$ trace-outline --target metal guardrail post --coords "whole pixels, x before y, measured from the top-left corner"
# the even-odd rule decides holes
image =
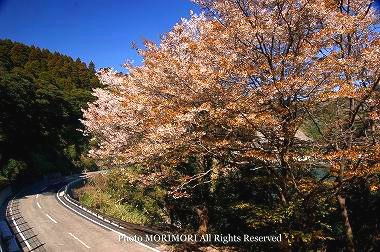
[[[6,220],[18,244],[22,250],[27,251],[46,251],[44,248],[44,243],[41,243],[37,238],[36,240],[37,235],[32,232],[33,228],[29,226],[27,222],[26,222],[21,214],[19,207],[20,201],[14,198],[18,195],[16,194],[8,203],[6,207]]]

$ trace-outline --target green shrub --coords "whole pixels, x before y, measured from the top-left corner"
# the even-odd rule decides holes
[[[114,170],[105,175],[98,175],[94,177],[83,187],[74,190],[74,197],[78,198],[81,203],[88,207],[93,208],[107,215],[129,222],[139,224],[156,224],[164,222],[165,214],[163,211],[162,203],[165,192],[157,186],[152,188],[144,188],[132,182],[133,180],[130,179],[133,174],[133,167],[128,173],[126,170]]]
[[[18,177],[27,167],[26,163],[22,161],[11,159],[9,159],[2,172],[5,177],[10,181],[15,181]]]
[[[9,181],[6,177],[2,176],[0,176],[0,190],[8,185],[9,185]]]

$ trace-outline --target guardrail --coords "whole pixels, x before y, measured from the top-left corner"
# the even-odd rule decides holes
[[[77,207],[98,218],[114,226],[124,230],[133,231],[146,234],[151,234],[155,235],[156,234],[161,235],[167,233],[171,229],[167,228],[161,228],[149,226],[144,226],[127,222],[105,214],[95,209],[83,206],[79,201],[75,200],[72,196],[72,189],[82,183],[86,182],[87,178],[81,178],[70,183],[65,187],[64,194],[63,198],[69,202]]]
[[[77,201],[70,196],[70,192],[73,185],[76,185],[87,178],[81,178],[71,182],[59,190],[56,195],[59,202],[77,214],[90,221],[104,228],[114,232],[118,234],[120,239],[129,238],[134,242],[152,251],[156,252],[160,252],[160,250],[156,249],[158,243],[154,242],[140,240],[138,239],[134,240],[132,236],[135,235],[139,235],[143,236],[147,234],[153,235],[158,234],[162,234],[162,232],[152,229],[138,225],[122,221],[109,216],[107,216],[95,210],[87,208],[83,206]]]
[[[23,251],[46,251],[42,242],[38,239],[36,234],[34,234],[33,229],[28,224],[22,216],[19,209],[19,200],[14,198],[9,201],[6,210],[6,220],[11,228]]]

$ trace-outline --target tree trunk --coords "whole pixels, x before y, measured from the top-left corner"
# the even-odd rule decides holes
[[[172,204],[165,203],[164,206],[165,212],[167,213],[166,218],[166,220],[165,220],[167,224],[172,225],[173,225],[174,221],[174,214],[175,208],[174,210],[174,205]]]
[[[210,189],[209,193],[210,193],[209,197],[213,197],[213,195],[215,192],[217,188],[219,181],[220,171],[219,162],[215,159],[213,158],[210,162],[210,167],[211,171],[210,180],[211,181],[210,185]]]
[[[338,194],[337,198],[341,211],[342,218],[344,223],[345,233],[347,241],[347,250],[351,252],[354,252],[355,250],[353,234],[350,222],[349,221],[348,213],[347,211],[346,200],[343,196],[339,195]]]
[[[207,233],[209,226],[209,221],[208,210],[206,206],[200,206],[195,209],[198,216],[199,223],[198,232],[199,234],[203,234]]]

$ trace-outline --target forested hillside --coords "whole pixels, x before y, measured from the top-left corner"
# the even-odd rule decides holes
[[[95,75],[95,65],[91,62],[88,66],[79,59],[74,60],[70,57],[32,46],[28,46],[8,40],[0,40],[0,164],[2,176],[10,180],[15,180],[22,175],[34,177],[57,171],[64,172],[82,168],[84,159],[81,153],[85,150],[87,140],[80,131],[81,108],[88,102],[92,100],[91,89],[100,85]]]

